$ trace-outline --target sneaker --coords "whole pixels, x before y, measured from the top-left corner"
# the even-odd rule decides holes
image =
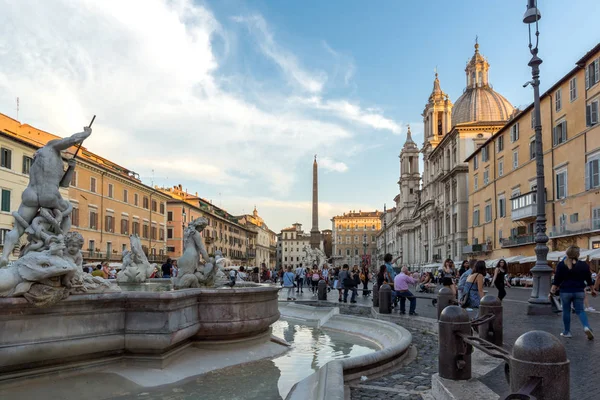
[[[567,338],[572,338],[572,334],[569,332],[565,333],[560,333],[560,336]]]
[[[353,300],[355,301],[350,301],[350,303],[357,303],[357,301]]]
[[[587,312],[596,311],[593,307],[590,306],[590,307],[585,308],[586,313]]]
[[[410,312],[409,314],[413,316],[418,316],[418,313],[414,312]]]
[[[592,331],[589,327],[585,327],[584,330],[585,334],[586,334],[588,339],[591,340],[595,339]]]
[[[400,311],[400,315],[405,315],[406,314],[405,311]]]

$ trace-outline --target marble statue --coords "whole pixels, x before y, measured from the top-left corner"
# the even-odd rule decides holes
[[[174,288],[177,289],[205,287],[214,287],[219,267],[217,267],[214,259],[209,257],[200,234],[200,233],[208,224],[208,219],[201,217],[190,222],[184,232],[184,247],[182,256],[178,260],[178,276],[172,279]]]
[[[83,132],[77,133],[67,138],[51,140],[35,153],[30,169],[30,181],[22,196],[22,200],[17,212],[13,212],[14,227],[5,237],[3,252],[0,258],[0,285],[0,297],[24,297],[31,303],[37,306],[42,306],[52,304],[75,293],[94,293],[120,290],[104,281],[85,276],[82,267],[81,247],[84,243],[81,235],[69,231],[71,226],[70,214],[73,208],[70,202],[62,198],[58,188],[68,187],[76,165],[74,157],[67,161],[68,169],[64,172],[61,152],[75,145],[80,145],[91,133],[91,127],[85,127]],[[23,234],[27,234],[27,242],[20,252],[20,258],[7,267],[8,259]]]
[[[324,252],[319,248],[312,248],[309,246],[304,246],[303,249],[305,255],[303,258],[303,262],[305,266],[310,267],[314,265],[321,266],[327,262],[327,258]]]
[[[117,281],[120,283],[141,283],[146,281],[152,274],[157,264],[150,264],[143,250],[140,238],[136,235],[130,235],[130,244],[131,250],[123,250],[122,269],[117,275]]]

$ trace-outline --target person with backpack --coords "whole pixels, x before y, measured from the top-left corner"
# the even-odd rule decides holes
[[[296,300],[296,298],[292,296],[294,292],[294,283],[296,280],[296,276],[292,271],[292,267],[288,266],[286,270],[287,271],[283,273],[282,280],[283,287],[287,289],[287,300],[289,301]]]
[[[297,287],[296,293],[303,293],[303,285],[304,283],[306,270],[302,267],[302,263],[296,270],[295,279],[296,279]]]
[[[320,281],[321,277],[319,273],[318,267],[315,263],[311,271],[311,288],[313,295],[317,295],[318,282]]]

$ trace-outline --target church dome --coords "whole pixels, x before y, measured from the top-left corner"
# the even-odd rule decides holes
[[[465,70],[466,74],[467,83],[465,91],[457,100],[454,104],[452,115],[452,125],[463,123],[490,121],[507,121],[514,111],[514,108],[508,100],[500,94],[493,90],[488,80],[489,63],[479,52],[479,46],[476,41],[474,55],[468,63]]]
[[[452,125],[469,122],[490,121],[506,121],[512,115],[514,108],[507,99],[488,86],[468,89],[460,96],[454,104],[452,115]]]

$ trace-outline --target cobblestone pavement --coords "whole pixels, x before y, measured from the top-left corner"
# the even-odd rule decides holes
[[[413,338],[413,345],[417,351],[416,359],[406,365],[392,371],[388,374],[372,380],[368,379],[351,385],[351,400],[390,399],[423,400],[423,394],[430,392],[431,386],[431,376],[437,372],[438,364],[438,344],[437,335],[432,334],[424,331],[410,330]]]

